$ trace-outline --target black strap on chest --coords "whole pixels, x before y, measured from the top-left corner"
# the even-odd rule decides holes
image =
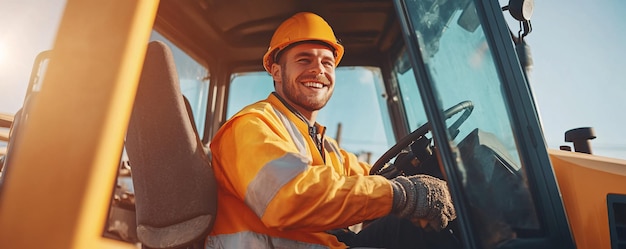
[[[318,134],[320,134],[317,128],[317,126],[310,126],[308,130],[309,130],[309,134],[312,138],[314,142],[324,161],[325,163],[325,155],[323,145],[323,134],[322,134],[318,136]],[[322,137],[322,139],[319,138]]]

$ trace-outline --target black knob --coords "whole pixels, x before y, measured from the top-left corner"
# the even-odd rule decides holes
[[[565,132],[565,142],[573,142],[575,151],[583,153],[592,154],[590,145],[589,140],[596,138],[594,130],[592,127],[580,127],[582,128],[577,128],[569,130]]]

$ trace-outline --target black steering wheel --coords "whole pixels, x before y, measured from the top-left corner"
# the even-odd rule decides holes
[[[370,170],[370,175],[381,174],[383,168],[389,161],[400,153],[413,142],[423,137],[431,128],[430,122],[427,122],[408,135],[399,140],[399,141],[381,156],[372,166]],[[458,135],[459,131],[458,129],[463,122],[465,122],[472,112],[474,107],[472,101],[463,101],[444,111],[445,118],[448,119],[460,112],[464,111],[462,115],[448,128],[448,131],[451,135],[453,139]]]

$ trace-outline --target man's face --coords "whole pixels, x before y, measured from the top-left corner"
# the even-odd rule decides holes
[[[321,44],[309,43],[303,43],[298,45],[294,46],[283,52],[279,62],[272,65],[272,76],[276,84],[275,88],[277,93],[288,101],[292,106],[305,115],[321,109],[325,106],[333,93],[335,77],[335,60],[333,52],[327,47]]]

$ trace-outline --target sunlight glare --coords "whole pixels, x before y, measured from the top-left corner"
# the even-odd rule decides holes
[[[7,53],[6,50],[7,49],[5,45],[1,40],[0,43],[0,65],[3,65],[5,60],[7,59],[5,58]]]

